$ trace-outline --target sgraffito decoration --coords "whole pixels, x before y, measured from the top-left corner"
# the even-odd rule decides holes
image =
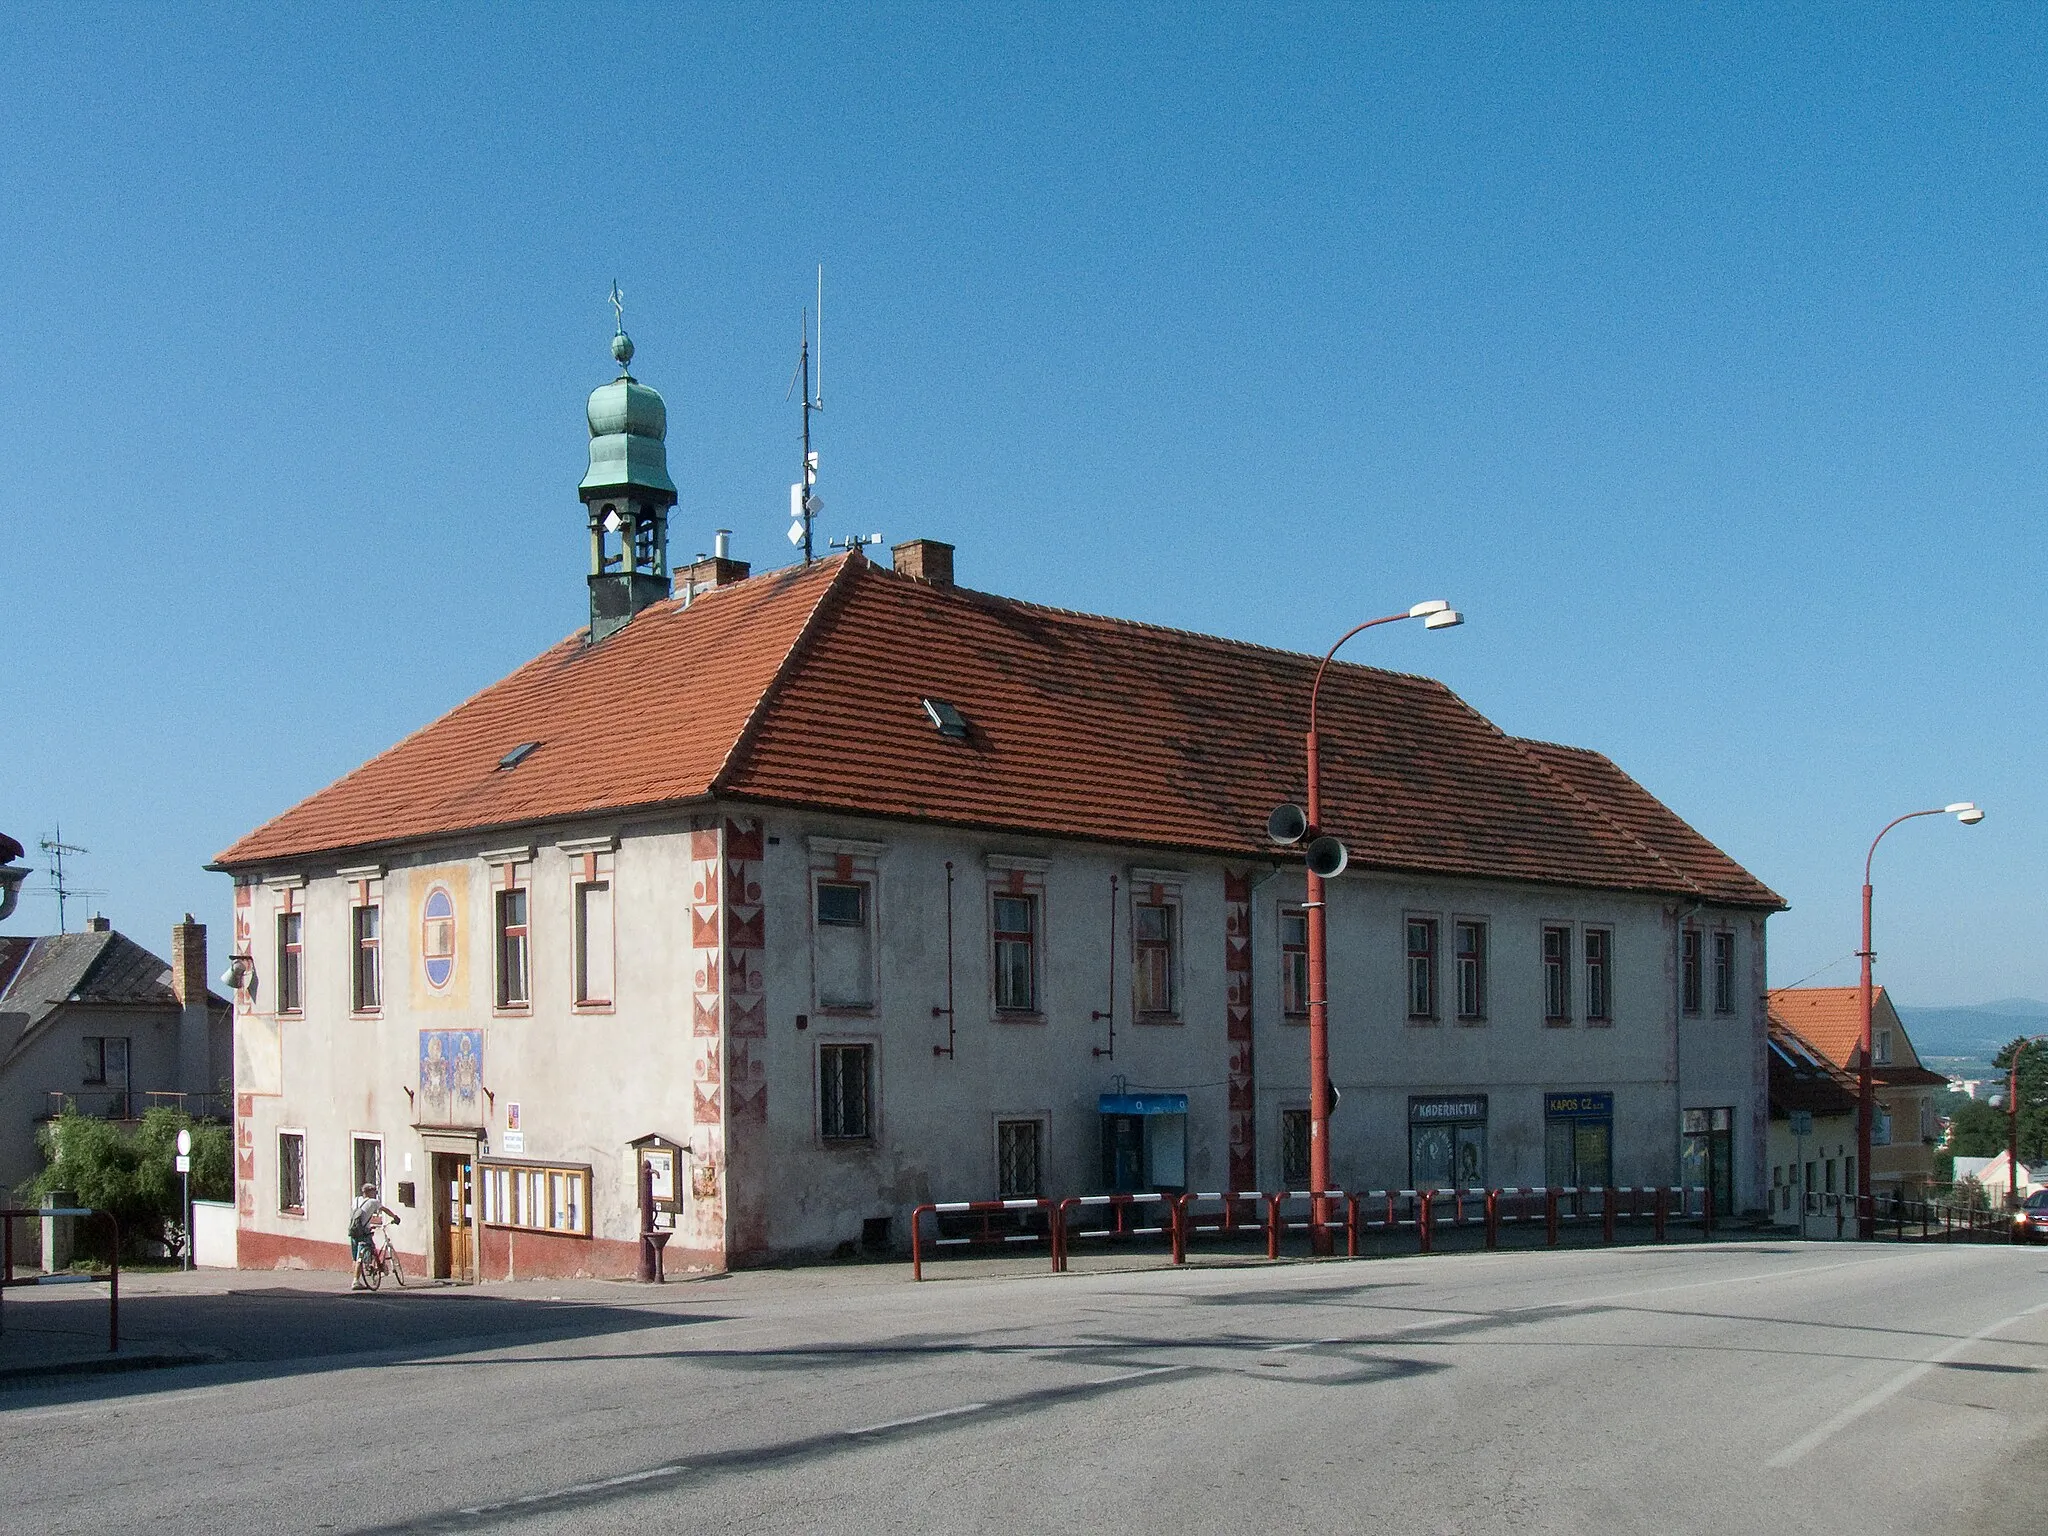
[[[1228,1102],[1229,1189],[1235,1190],[1257,1189],[1255,1089],[1253,1065],[1253,972],[1251,874],[1224,873],[1226,930],[1226,1031]]]
[[[454,975],[456,964],[457,913],[453,896],[447,885],[438,882],[430,887],[421,905],[420,951],[423,970],[428,985],[437,992],[446,990]]]
[[[725,1161],[723,1071],[723,1016],[724,952],[721,915],[723,839],[719,823],[695,824],[690,833],[690,912],[692,991],[690,1055],[692,1108],[692,1193],[686,1219],[691,1246],[718,1252],[724,1248],[724,1204],[722,1170]]]
[[[763,825],[758,819],[727,820],[724,830],[725,1013],[727,1029],[727,1113],[726,1142],[729,1249],[735,1255],[757,1252],[766,1246],[765,1210],[767,1085],[766,1080],[767,1018],[763,971],[765,928],[762,884],[764,849]]]
[[[481,1029],[419,1030],[419,1084],[421,1124],[474,1125],[482,1122],[481,1098],[484,1033]]]

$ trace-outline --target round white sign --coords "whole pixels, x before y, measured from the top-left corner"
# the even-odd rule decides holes
[[[178,1132],[177,1141],[177,1151],[180,1156],[189,1156],[192,1148],[192,1137],[189,1129],[182,1129]]]

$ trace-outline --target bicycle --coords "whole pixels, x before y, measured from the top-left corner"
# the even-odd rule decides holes
[[[381,1221],[372,1227],[370,1240],[371,1258],[357,1260],[355,1267],[355,1279],[358,1284],[372,1291],[379,1289],[384,1275],[389,1273],[401,1289],[406,1285],[406,1278],[398,1255],[393,1247],[387,1224]]]

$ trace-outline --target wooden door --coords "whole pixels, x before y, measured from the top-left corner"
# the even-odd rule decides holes
[[[461,1280],[474,1279],[474,1164],[470,1159],[456,1154],[436,1153],[433,1160],[433,1272],[436,1278]]]

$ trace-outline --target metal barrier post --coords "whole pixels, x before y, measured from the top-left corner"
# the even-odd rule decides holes
[[[1192,1197],[1185,1193],[1177,1198],[1169,1197],[1167,1204],[1171,1230],[1171,1262],[1178,1266],[1186,1263],[1186,1242],[1185,1219],[1186,1203]]]
[[[101,1212],[107,1221],[110,1235],[109,1302],[109,1352],[119,1352],[119,1250],[120,1235],[117,1219],[109,1212]]]
[[[1354,1259],[1360,1256],[1359,1235],[1359,1197],[1354,1190],[1348,1193],[1346,1199],[1346,1256]]]
[[[1485,1203],[1485,1247],[1490,1251],[1498,1248],[1499,1198],[1500,1190],[1494,1189],[1487,1192]]]
[[[1604,1243],[1612,1244],[1616,1239],[1615,1216],[1615,1190],[1602,1187],[1598,1191],[1601,1197],[1602,1209],[1602,1234]]]
[[[1266,1195],[1267,1207],[1267,1258],[1278,1260],[1280,1245],[1280,1226],[1279,1207],[1283,1195],[1275,1193]]]
[[[1425,1254],[1432,1252],[1433,1198],[1436,1191],[1426,1188],[1419,1192],[1418,1213],[1418,1252]]]
[[[914,1281],[921,1281],[921,1222],[924,1215],[933,1211],[933,1206],[926,1204],[914,1207],[912,1214],[912,1256]]]
[[[1711,1241],[1714,1233],[1715,1197],[1711,1188],[1701,1187],[1703,1240]]]
[[[1655,1190],[1653,1205],[1653,1240],[1658,1243],[1663,1243],[1666,1239],[1667,1203],[1667,1193],[1663,1186],[1658,1186]]]
[[[1559,1241],[1559,1191],[1553,1187],[1545,1190],[1546,1204],[1547,1244],[1555,1247]]]

